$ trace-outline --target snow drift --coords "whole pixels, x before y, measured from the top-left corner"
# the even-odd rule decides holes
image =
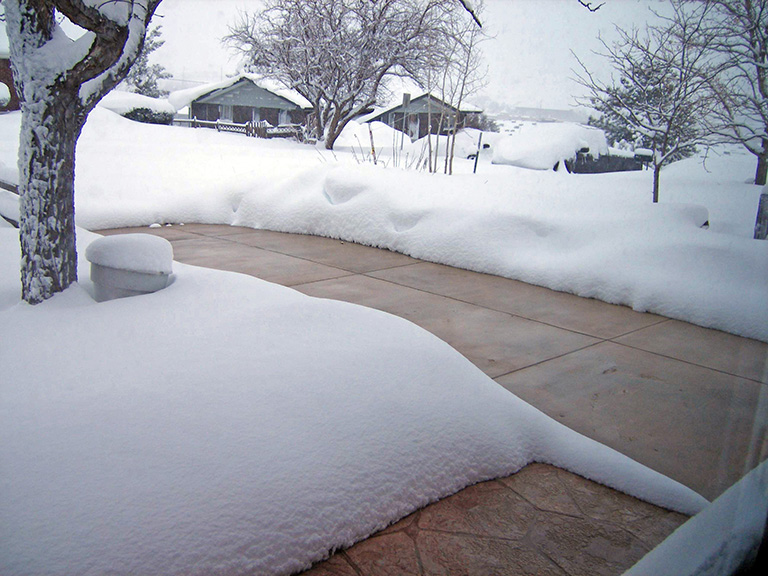
[[[315,299],[244,275],[174,265],[176,279],[165,291],[96,304],[88,280],[35,307],[18,302],[18,239],[16,230],[0,227],[0,331],[8,336],[0,349],[0,438],[0,573],[5,575],[124,574],[285,574],[305,568],[337,547],[347,546],[424,505],[478,481],[513,473],[533,460],[554,464],[657,504],[692,515],[707,503],[694,492],[606,447],[567,429],[500,387],[449,346],[410,322],[378,311],[335,301]],[[80,255],[95,236],[80,230]]]
[[[100,108],[92,112],[78,145],[76,184],[76,212],[79,225],[93,229],[172,222],[231,223],[288,232],[316,234],[399,251],[419,258],[511,278],[768,341],[768,244],[751,239],[760,187],[744,183],[753,169],[751,156],[738,152],[708,159],[706,170],[698,158],[672,164],[662,175],[661,204],[652,205],[650,172],[578,175],[492,164],[482,154],[478,174],[471,174],[473,162],[457,156],[452,177],[391,168],[393,158],[384,154],[378,166],[358,162],[345,150],[334,153],[289,141],[262,140],[210,130],[146,125],[128,121]],[[0,163],[15,165],[19,113],[0,116]],[[365,147],[367,130],[342,139],[359,150]],[[393,134],[377,126],[387,142]],[[504,138],[492,142],[496,149]]]

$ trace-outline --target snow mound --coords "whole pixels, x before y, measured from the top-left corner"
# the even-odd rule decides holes
[[[133,234],[119,235],[101,238],[91,243],[88,247],[85,254],[87,260],[91,263],[110,268],[140,272],[150,274],[168,274],[172,273],[173,249],[171,243],[165,239],[154,235],[137,233]]]
[[[244,275],[177,265],[177,281],[160,293],[94,304],[86,281],[34,307],[18,303],[18,280],[5,271],[19,268],[18,234],[0,228],[0,329],[13,335],[0,346],[0,438],[0,572],[5,576],[28,574],[163,575],[245,574],[282,575],[301,570],[339,547],[348,546],[422,506],[476,482],[513,473],[532,461],[551,463],[655,503],[690,514],[701,511],[707,502],[689,489],[565,427],[503,389],[445,343],[406,320],[364,307],[315,298]],[[79,230],[80,251],[95,236]]]
[[[477,175],[472,175],[473,161],[456,156],[453,177],[395,169],[391,145],[376,168],[358,157],[369,141],[366,127],[355,143],[356,155],[342,148],[337,153],[281,139],[266,140],[202,129],[196,130],[136,123],[100,107],[91,113],[78,143],[76,179],[77,224],[93,229],[181,222],[232,224],[331,237],[386,248],[431,261],[515,279],[670,317],[768,342],[768,252],[766,243],[752,239],[761,187],[744,183],[754,174],[754,156],[732,148],[709,154],[705,168],[699,157],[677,162],[662,171],[661,203],[651,204],[652,172],[646,171],[588,175],[554,173],[548,157],[545,171],[491,164],[482,153]],[[20,112],[0,115],[0,172],[16,178]],[[374,133],[378,153],[394,134],[382,125],[381,139]],[[396,151],[406,165],[415,157],[414,153]],[[504,137],[484,137],[495,149]],[[709,229],[699,228],[708,219]]]
[[[382,122],[360,123],[353,120],[348,123],[335,142],[334,148],[338,150],[345,149],[354,149],[356,152],[361,150],[367,154],[371,149],[371,135],[368,128],[373,133],[374,144],[377,154],[386,149],[390,149],[394,146],[399,147],[403,139],[409,141],[408,137],[402,132],[393,128]]]
[[[177,109],[164,99],[153,98],[139,94],[114,90],[103,97],[98,106],[122,115],[136,109],[148,109],[156,113],[175,114]]]
[[[593,156],[608,153],[608,147],[605,135],[602,130],[572,123],[552,123],[525,124],[514,134],[500,138],[496,144],[492,162],[496,164],[504,164],[538,170],[551,170],[557,163],[574,157],[576,153],[583,148],[588,148]]]

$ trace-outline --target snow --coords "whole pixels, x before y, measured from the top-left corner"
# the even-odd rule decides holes
[[[340,142],[353,142],[357,157],[342,146],[335,152],[284,140],[262,140],[210,130],[146,125],[129,121],[100,108],[92,113],[79,142],[76,177],[76,212],[79,225],[92,229],[183,222],[223,223],[327,236],[395,250],[419,258],[511,278],[768,341],[768,244],[751,239],[761,187],[746,183],[755,170],[753,157],[737,149],[710,156],[704,167],[697,157],[676,163],[661,172],[661,203],[651,204],[651,173],[647,171],[595,175],[578,175],[492,164],[482,152],[477,175],[471,174],[473,162],[457,156],[452,177],[394,168],[393,148],[377,144],[378,166],[360,155],[370,145],[366,130],[341,137]],[[0,116],[0,161],[9,166],[15,162],[19,113]],[[392,133],[382,128],[383,140],[390,141]]]
[[[156,113],[176,114],[176,108],[165,99],[154,98],[135,93],[113,90],[105,95],[99,103],[98,106],[114,112],[118,114],[123,115],[133,110],[142,108],[151,110]]]
[[[768,514],[768,462],[763,462],[730,488],[699,514],[690,519],[628,571],[624,576],[718,576],[724,574],[735,574],[746,558],[750,558],[756,551],[762,540]]]
[[[498,141],[493,154],[493,163],[510,165],[539,170],[552,170],[556,163],[573,157],[581,148],[588,148],[593,156],[608,153],[608,147],[604,133],[600,130],[578,124],[554,122],[550,123],[525,123],[513,134],[503,137]]]
[[[0,189],[0,214],[18,223],[19,221],[19,199],[18,195],[4,189]],[[4,219],[2,223],[5,223]]]
[[[0,107],[4,107],[9,103],[11,98],[11,94],[8,86],[4,83],[0,81]]]
[[[170,274],[172,270],[173,252],[172,245],[166,239],[148,234],[137,233],[103,238],[91,243],[85,253],[87,259],[90,263],[110,268],[140,272],[151,274]]]
[[[3,378],[0,387],[0,471],[0,571],[4,574],[288,574],[326,556],[331,549],[347,546],[424,505],[478,481],[512,473],[531,461],[548,462],[672,509],[695,514],[707,504],[700,496],[618,453],[568,429],[507,392],[443,342],[410,322],[378,311],[336,301],[317,299],[243,275],[175,264],[175,283],[157,293],[96,304],[81,256],[80,283],[35,307],[18,302],[18,239],[16,230],[0,227],[0,330],[9,337],[0,349]],[[80,229],[78,235],[80,254],[98,237]]]

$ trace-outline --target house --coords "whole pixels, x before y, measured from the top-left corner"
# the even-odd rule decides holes
[[[272,126],[291,124],[303,124],[313,108],[308,101],[296,92],[280,88],[262,79],[246,76],[241,76],[198,95],[190,102],[189,117],[204,121],[224,121],[239,124],[267,122]]]
[[[429,93],[425,93],[413,99],[406,92],[401,102],[389,107],[371,112],[360,119],[361,122],[368,122],[379,121],[405,133],[414,140],[422,138],[429,134],[448,134],[456,124],[459,128],[476,125],[483,110],[471,105],[462,105],[460,109]]]
[[[0,84],[5,85],[5,88],[0,87],[0,91],[5,95],[6,89],[10,97],[7,102],[3,105],[4,98],[0,97],[0,112],[15,110],[20,109],[19,99],[14,86],[13,77],[10,61],[10,54],[0,46]]]

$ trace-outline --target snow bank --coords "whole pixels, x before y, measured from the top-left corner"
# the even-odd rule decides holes
[[[133,110],[144,108],[156,113],[175,114],[177,109],[166,100],[162,99],[154,98],[134,93],[113,90],[104,96],[97,106],[110,110],[118,114],[123,115]]]
[[[744,562],[752,559],[763,538],[768,512],[768,462],[763,462],[730,488],[699,514],[690,519],[628,571],[624,576],[719,576],[725,574],[735,574]]]
[[[7,337],[0,348],[0,438],[0,572],[5,576],[28,574],[162,574],[166,575],[241,574],[278,575],[301,570],[339,546],[347,546],[424,505],[478,481],[513,473],[531,461],[547,462],[672,509],[692,514],[707,504],[700,496],[618,453],[568,429],[504,390],[442,341],[405,320],[378,311],[335,301],[317,299],[243,275],[176,265],[176,281],[160,293],[95,304],[87,280],[34,307],[19,302],[17,231],[0,228],[0,329]],[[96,236],[79,229],[80,254]]]
[[[477,175],[471,175],[472,161],[456,157],[453,177],[407,171],[357,163],[349,151],[328,152],[320,148],[282,140],[263,140],[209,130],[145,125],[132,122],[101,108],[92,112],[79,143],[76,173],[76,212],[79,225],[93,229],[170,222],[234,223],[289,232],[317,234],[391,249],[424,259],[512,278],[768,341],[768,243],[751,240],[761,187],[744,184],[754,171],[753,157],[739,151],[708,159],[706,170],[698,158],[679,162],[662,171],[661,204],[651,204],[651,173],[646,171],[596,175],[575,175],[490,164],[482,154]],[[0,162],[15,165],[19,113],[0,116]],[[709,230],[699,228],[708,219]]]
[[[397,171],[381,171],[369,166],[316,168],[267,189],[254,190],[243,198],[234,220],[236,224],[283,231],[322,235],[394,250],[425,260],[508,277],[707,326],[768,341],[768,252],[764,243],[715,233],[699,228],[710,217],[706,209],[698,205],[652,204],[638,195],[575,185],[588,180],[570,175],[519,171],[513,183],[506,177],[460,175],[448,177]]]
[[[334,146],[336,150],[354,149],[358,154],[361,150],[367,155],[371,149],[371,136],[368,128],[373,133],[374,144],[378,155],[385,151],[391,152],[392,147],[399,147],[403,141],[410,143],[409,138],[402,132],[393,128],[382,122],[360,123],[353,120],[348,123],[337,139]]]
[[[493,164],[504,164],[539,170],[550,170],[559,162],[573,157],[581,148],[588,148],[594,156],[608,153],[608,146],[602,130],[577,124],[552,122],[523,124],[514,134],[499,139],[494,150]]]

